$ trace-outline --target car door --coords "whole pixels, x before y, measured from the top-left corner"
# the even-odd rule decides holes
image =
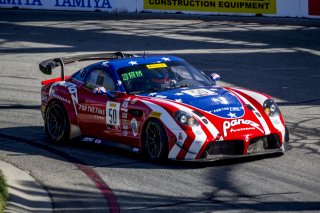
[[[115,83],[108,71],[99,67],[93,67],[87,71],[86,77],[84,81],[84,84],[79,94],[78,115],[80,127],[83,135],[90,136],[97,138],[105,139],[110,140],[117,140],[118,136],[121,135],[120,122],[120,103],[114,100],[104,92],[108,90],[109,94],[115,94]]]

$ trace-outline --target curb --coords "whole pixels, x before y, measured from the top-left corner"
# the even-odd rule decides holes
[[[43,188],[41,184],[39,183],[32,177],[27,173],[18,168],[13,165],[0,160],[0,167],[6,179],[8,185],[8,189],[9,197],[5,208],[3,213],[32,213],[36,212],[49,213],[53,212],[52,203],[49,195],[47,191]]]

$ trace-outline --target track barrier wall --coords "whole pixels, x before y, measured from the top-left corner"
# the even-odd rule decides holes
[[[116,13],[128,12],[131,13],[147,12],[158,13],[176,13],[193,14],[216,15],[240,15],[253,16],[258,15],[280,17],[297,17],[320,18],[320,0],[0,0],[0,8],[40,9],[45,10],[93,11],[100,11]]]

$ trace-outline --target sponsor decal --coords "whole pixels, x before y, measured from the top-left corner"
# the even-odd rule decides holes
[[[160,119],[160,118],[162,114],[161,112],[152,111],[150,114],[150,117],[152,117]]]
[[[224,121],[223,126],[223,130],[224,136],[225,138],[228,134],[228,129],[231,132],[243,131],[257,129],[263,133],[264,133],[262,129],[259,127],[260,125],[250,120],[240,119],[235,119],[237,120],[228,121]],[[245,125],[253,127],[251,128],[253,129],[248,128],[240,127],[242,128],[237,128],[236,127],[240,125]],[[234,129],[235,127],[236,129]]]
[[[81,140],[84,142],[93,142],[95,139],[94,138],[86,137]]]
[[[120,103],[109,101],[108,101],[106,105],[106,121],[107,125],[118,126],[120,125]]]
[[[181,131],[178,136],[178,140],[183,140],[183,137]]]
[[[76,8],[74,7],[81,8],[108,8],[108,9],[112,8],[112,7],[109,0],[56,0],[54,6],[59,7],[67,7]]]
[[[224,104],[225,105],[229,104],[229,103],[225,97],[219,97],[217,98],[212,98],[211,100],[215,103]]]
[[[0,0],[0,5],[11,5],[18,6],[22,5],[27,6],[41,6],[43,5],[41,1],[42,0]]]
[[[70,82],[67,82],[63,81],[61,82],[55,82],[51,87],[49,93],[50,95],[55,94],[52,92],[55,92],[54,87],[57,86],[62,86],[68,89],[69,93],[70,93],[71,97],[74,107],[76,115],[77,115],[77,109],[76,105],[78,104],[78,98],[76,85]]]
[[[121,111],[128,112],[128,108],[121,108]]]
[[[170,61],[170,58],[164,57],[160,59],[164,60],[162,61]]]
[[[166,68],[168,66],[164,63],[160,63],[158,64],[150,64],[145,66],[149,69],[163,68]]]
[[[128,120],[124,119],[122,121],[123,125],[123,129],[126,130],[128,130]]]
[[[137,136],[138,134],[138,124],[136,119],[134,117],[131,121],[131,128],[134,136]]]
[[[212,91],[207,89],[202,89],[202,88],[200,89],[191,89],[182,91],[182,93],[185,93],[194,97],[199,97],[212,95],[216,95],[218,94]]]
[[[135,147],[135,149],[134,147],[132,151],[135,152],[139,152],[140,149]]]
[[[101,144],[102,141],[99,139],[95,139],[94,143],[99,144]]]
[[[79,111],[86,113],[92,114],[94,117],[94,118],[102,120],[106,119],[105,118],[105,110],[92,106],[88,105],[79,104],[78,107]]]
[[[139,71],[132,71],[127,73],[123,73],[121,76],[124,82],[125,81],[129,81],[127,80],[138,78],[143,77],[143,74],[141,70],[137,70]]]
[[[127,112],[123,112],[122,114],[122,118],[125,119],[127,119],[128,115],[128,113]]]
[[[191,11],[210,12],[236,13],[243,13],[266,14],[276,14],[276,0],[182,0],[144,0],[144,9],[161,10]]]
[[[122,131],[122,136],[125,136],[125,138],[128,134],[128,132],[129,131],[126,130]]]
[[[57,99],[66,103],[71,104],[71,101],[65,98],[54,93],[52,94],[51,95],[51,96],[57,98]]]
[[[131,100],[125,100],[122,105],[122,107],[127,108],[130,101]]]

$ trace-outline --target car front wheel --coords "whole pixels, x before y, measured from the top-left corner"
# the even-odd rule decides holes
[[[146,155],[149,159],[157,161],[159,160],[163,160],[167,159],[168,155],[168,146],[166,133],[164,128],[161,123],[157,120],[152,120],[150,121],[149,121],[145,129],[144,136],[144,150]]]

